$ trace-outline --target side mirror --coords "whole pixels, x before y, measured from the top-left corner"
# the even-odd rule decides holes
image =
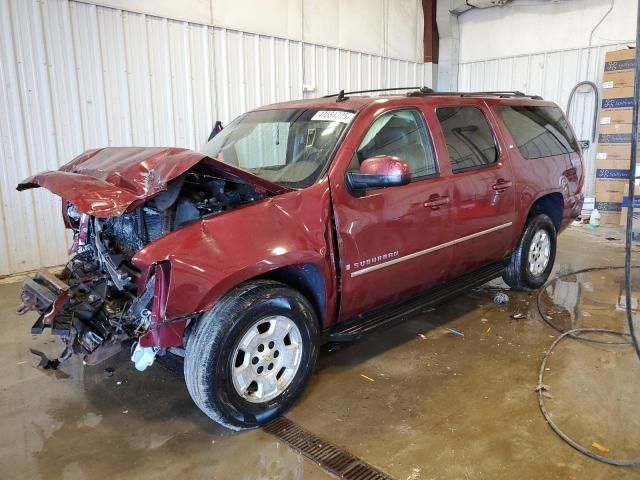
[[[408,184],[411,178],[411,170],[408,163],[396,157],[383,155],[365,159],[360,166],[359,172],[348,172],[346,178],[348,187],[353,191],[360,191],[371,188],[380,188],[394,186],[402,186]]]

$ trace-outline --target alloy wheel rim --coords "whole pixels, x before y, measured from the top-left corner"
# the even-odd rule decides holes
[[[280,315],[274,315],[257,320],[243,335],[234,348],[232,359],[232,379],[235,390],[243,399],[252,403],[260,403],[268,401],[278,396],[289,386],[299,370],[302,357],[302,340],[300,331],[296,324],[288,317]]]
[[[530,274],[537,277],[542,274],[546,269],[549,263],[551,251],[551,240],[547,231],[543,229],[539,229],[533,236],[529,251],[528,265]]]

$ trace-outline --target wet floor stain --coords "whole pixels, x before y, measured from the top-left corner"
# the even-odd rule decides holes
[[[622,268],[608,268],[591,270],[573,274],[566,274],[556,279],[540,292],[539,298],[542,315],[546,318],[551,325],[562,331],[578,328],[601,328],[615,330],[627,331],[626,304],[624,273]],[[632,285],[640,285],[640,269],[634,268],[632,272]],[[638,312],[638,296],[632,296],[632,308],[634,312]]]

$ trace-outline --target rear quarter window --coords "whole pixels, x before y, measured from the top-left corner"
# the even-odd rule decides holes
[[[579,148],[568,122],[559,107],[545,106],[506,106],[502,105],[495,108],[515,142],[522,156],[526,159],[532,159],[565,154],[576,152]]]

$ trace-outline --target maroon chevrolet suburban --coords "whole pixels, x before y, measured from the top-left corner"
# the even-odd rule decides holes
[[[23,284],[21,312],[38,311],[34,334],[49,328],[66,344],[59,362],[76,353],[92,366],[128,346],[137,369],[144,370],[161,354],[184,356],[184,375],[192,399],[210,418],[234,430],[258,426],[283,413],[305,389],[323,342],[352,341],[371,331],[397,323],[403,314],[443,301],[462,290],[501,276],[513,290],[530,290],[542,286],[554,265],[557,234],[581,212],[584,163],[574,134],[558,105],[518,92],[439,93],[422,87],[406,94],[367,96],[348,94],[269,105],[242,115],[212,137],[200,152],[177,148],[104,148],[87,151],[58,170],[39,173],[18,184],[18,191],[41,186],[62,197],[64,223],[74,234],[71,259],[59,275],[42,270]]]

